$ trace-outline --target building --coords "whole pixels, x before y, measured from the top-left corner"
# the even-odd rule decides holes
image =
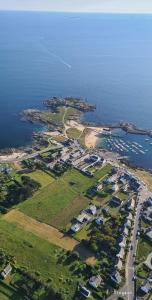
[[[129,211],[133,211],[135,208],[135,199],[132,198],[128,203],[128,209]]]
[[[116,256],[121,259],[123,259],[125,255],[125,251],[123,247],[121,247],[120,250]]]
[[[100,286],[103,280],[102,279],[100,275],[96,275],[98,276],[94,276],[90,278],[89,283],[90,286],[96,289]]]
[[[149,231],[145,233],[147,234],[145,234],[148,240],[150,240],[152,243],[152,230]]]
[[[128,218],[126,219],[131,221],[133,217],[131,213],[129,213],[127,217]]]
[[[131,221],[127,219],[124,226],[128,228],[131,228]]]
[[[110,277],[111,279],[114,283],[119,285],[121,283],[122,279],[120,273],[117,271],[115,271]]]
[[[77,223],[73,225],[72,225],[70,229],[72,229],[70,230],[74,232],[74,233],[78,232],[81,228],[81,225]]]
[[[104,224],[104,219],[100,217],[96,219],[95,222],[98,226],[99,224],[99,226]]]
[[[122,240],[119,244],[120,249],[121,248],[125,248],[126,246],[126,238],[124,236]]]
[[[90,205],[87,211],[88,211],[88,213],[92,215],[96,215],[97,211],[97,209],[95,205]]]
[[[106,207],[102,209],[102,211],[105,216],[109,216],[109,209],[110,208]]]
[[[115,263],[115,268],[120,271],[122,270],[123,264],[121,259],[119,258],[116,264]]]
[[[147,207],[144,211],[143,216],[142,216],[145,221],[149,223],[152,223],[152,207],[150,206],[151,207]]]
[[[120,198],[116,197],[118,196],[113,196],[110,202],[112,205],[119,206],[121,205],[121,201]]]
[[[80,215],[79,214],[77,218],[76,218],[78,222],[82,224],[82,223],[86,223],[90,221],[91,217],[87,212],[83,211],[82,211]]]
[[[11,265],[9,263],[2,272],[1,275],[4,279],[11,273],[12,269]]]
[[[129,232],[127,227],[124,227],[124,231],[123,232],[124,236],[128,236]]]

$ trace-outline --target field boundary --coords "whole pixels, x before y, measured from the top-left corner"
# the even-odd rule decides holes
[[[65,235],[60,231],[52,226],[40,222],[28,216],[16,209],[13,209],[5,215],[4,214],[3,219],[9,223],[14,223],[23,229],[27,231],[32,233],[40,238],[45,240],[53,244],[62,248],[67,251],[77,251],[79,254],[81,259],[86,261],[86,263],[91,264],[96,264],[96,260],[93,254],[83,246],[83,245],[73,238],[67,235]]]

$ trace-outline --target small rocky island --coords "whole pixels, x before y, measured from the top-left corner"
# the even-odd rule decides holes
[[[60,107],[70,107],[78,110],[83,112],[87,112],[94,111],[96,108],[96,106],[91,104],[87,103],[87,101],[83,99],[72,97],[58,98],[60,97],[55,97],[48,99],[43,102],[44,106],[54,111],[55,111]]]

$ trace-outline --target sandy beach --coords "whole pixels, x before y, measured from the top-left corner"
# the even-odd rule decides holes
[[[86,129],[88,132],[85,137],[85,144],[87,148],[95,148],[96,146],[97,141],[98,139],[98,135],[103,132],[103,127],[96,127],[90,126],[88,127],[75,121],[74,121],[70,120],[72,121],[67,122],[66,126],[65,124],[66,130],[70,128],[75,128],[82,132]]]
[[[87,147],[88,148],[95,148],[97,143],[98,137],[99,134],[102,133],[103,128],[101,127],[87,127],[88,131],[88,132],[85,137],[85,144]]]
[[[27,154],[24,152],[18,151],[18,152],[16,151],[11,154],[1,155],[0,156],[0,162],[4,162],[2,163],[7,162],[12,162],[10,161],[14,162],[16,159],[20,159],[22,158]]]

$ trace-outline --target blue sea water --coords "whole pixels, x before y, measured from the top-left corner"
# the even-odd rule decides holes
[[[42,107],[42,100],[51,96],[65,96],[70,95],[87,98],[89,102],[96,104],[97,108],[95,113],[90,113],[85,116],[86,120],[104,123],[116,123],[120,121],[130,121],[135,123],[140,127],[152,129],[152,15],[80,14],[75,14],[19,12],[0,12],[0,148],[21,146],[30,142],[33,129],[32,125],[20,122],[18,114],[23,108],[37,108]],[[147,154],[142,155],[137,159],[134,152],[130,154],[130,159],[136,159],[138,164],[152,169],[152,150],[149,142]],[[135,140],[139,138],[141,143],[145,143],[145,138],[133,136]]]

